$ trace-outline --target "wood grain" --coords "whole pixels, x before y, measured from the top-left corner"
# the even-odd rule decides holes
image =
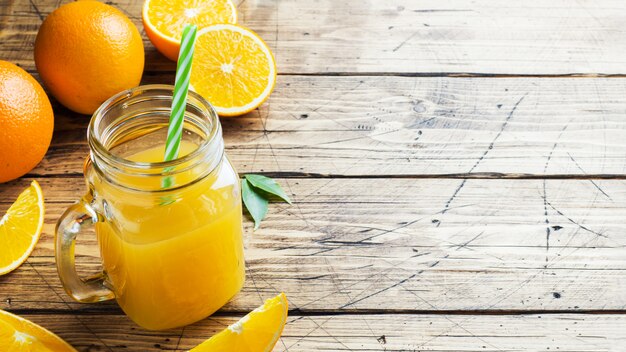
[[[421,351],[460,352],[505,351],[586,352],[619,351],[626,342],[626,316],[620,315],[556,314],[491,316],[487,315],[337,315],[300,316],[294,314],[289,317],[282,337],[273,352],[299,351]],[[213,317],[184,328],[160,332],[145,331],[136,326],[125,317],[117,315],[84,315],[62,316],[30,314],[24,316],[53,331],[82,351],[185,351],[195,346],[238,319],[230,316]]]
[[[281,76],[269,101],[258,110],[239,118],[222,118],[228,155],[241,173],[257,172],[361,176],[384,175],[429,175],[502,173],[544,175],[622,175],[626,173],[626,79],[610,78],[547,79],[539,78],[499,78],[329,77]],[[88,151],[86,140],[87,117],[75,114],[55,103],[56,129],[51,149],[39,167],[32,171],[33,175],[79,174]],[[166,83],[174,81],[172,75],[147,75],[144,83]]]
[[[295,202],[294,206],[274,204],[261,229],[254,233],[246,220],[247,282],[243,291],[225,310],[232,312],[248,311],[262,303],[261,298],[284,290],[290,296],[292,307],[305,311],[382,311],[386,312],[460,310],[560,310],[626,310],[626,259],[623,254],[626,241],[623,220],[626,216],[626,180],[521,180],[389,179],[280,179]],[[81,305],[72,303],[60,286],[54,265],[52,235],[54,223],[64,209],[83,192],[82,178],[39,178],[46,198],[47,212],[44,233],[35,251],[27,263],[10,275],[0,277],[0,309],[117,310],[114,305]],[[93,237],[83,237],[78,251],[85,270],[96,270],[98,251]],[[23,179],[0,189],[0,199],[10,199],[30,181]]]
[[[622,20],[626,14],[626,4],[621,0],[581,1],[557,0],[546,2],[541,0],[496,2],[485,0],[469,2],[461,0],[420,0],[345,1],[325,0],[312,1],[291,0],[287,1],[238,1],[239,23],[255,30],[274,50],[280,73],[434,73],[527,74],[562,74],[583,73],[626,74],[623,59],[626,55],[626,43],[622,40],[626,35]],[[21,0],[17,1],[1,0],[1,7],[12,5],[11,9],[0,13],[0,56],[33,71],[32,46],[41,20],[62,3],[70,1]],[[117,0],[110,2],[131,18],[146,38],[141,21],[141,1]],[[146,66],[149,71],[174,70],[174,65],[156,52],[146,39],[147,56]]]
[[[241,173],[260,172],[277,176],[294,200],[294,205],[274,204],[261,229],[253,233],[249,222],[245,222],[247,281],[241,293],[215,316],[185,328],[161,332],[143,331],[126,318],[114,302],[84,305],[72,302],[61,287],[54,264],[53,231],[58,216],[83,193],[82,164],[88,151],[85,139],[87,117],[73,114],[53,100],[56,126],[53,144],[41,164],[23,179],[0,185],[0,215],[33,177],[43,185],[47,208],[43,236],[28,261],[11,274],[0,276],[0,309],[8,309],[47,327],[83,351],[182,351],[193,347],[282,290],[290,297],[291,318],[275,351],[621,351],[626,342],[626,230],[626,130],[625,1],[617,0],[492,1],[488,0],[272,1],[238,0],[239,23],[256,30],[274,51],[280,76],[273,97],[259,109],[239,118],[222,120],[228,155]],[[40,23],[53,9],[71,0],[0,0],[0,58],[17,63],[36,76],[32,46]],[[145,83],[172,83],[175,66],[156,51],[143,32],[140,15],[141,0],[116,0],[108,2],[127,14],[141,31],[146,49]],[[99,271],[98,247],[93,234],[85,234],[77,247],[79,271],[83,274]]]

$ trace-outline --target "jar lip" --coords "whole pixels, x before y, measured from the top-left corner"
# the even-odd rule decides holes
[[[124,100],[133,96],[140,91],[142,93],[160,90],[174,93],[174,86],[166,84],[150,84],[139,86],[122,91],[112,96],[99,106],[92,116],[88,127],[87,134],[88,143],[93,151],[120,166],[128,168],[141,169],[153,169],[157,168],[161,169],[172,168],[196,159],[206,153],[220,133],[220,125],[217,113],[213,106],[200,95],[192,90],[188,90],[188,95],[201,104],[204,109],[208,112],[207,117],[211,123],[207,136],[197,148],[190,153],[170,161],[150,162],[144,162],[132,161],[116,155],[110,152],[102,143],[96,130],[97,125],[108,109],[120,103]]]

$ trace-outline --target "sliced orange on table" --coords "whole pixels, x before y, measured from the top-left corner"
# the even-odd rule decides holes
[[[53,333],[42,327],[25,319],[1,310],[0,311],[0,351],[7,352],[76,352],[76,350]]]
[[[145,0],[142,12],[143,23],[146,33],[152,43],[160,52],[171,60],[176,61],[178,56],[183,27],[187,24],[195,24],[200,29],[210,25],[222,23],[236,23],[237,19],[236,9],[231,0]]]
[[[215,108],[219,115],[226,116],[232,116],[241,115],[255,109],[268,98],[274,87],[276,79],[276,67],[274,57],[265,42],[253,32],[243,27],[231,24],[219,24],[200,29],[197,34],[190,82],[191,88],[210,102]]]
[[[189,351],[191,352],[268,352],[272,350],[277,342],[283,330],[288,314],[288,302],[284,293],[282,293],[271,299],[266,300],[264,304],[225,329],[216,335]]]
[[[231,0],[145,0],[142,15],[145,30],[152,43],[163,54],[171,60],[177,60],[183,28],[188,24],[194,24],[198,26],[191,78],[191,88],[208,100],[221,116],[235,116],[244,114],[255,109],[268,98],[274,87],[276,79],[276,65],[273,55],[265,42],[251,30],[235,25],[237,17],[236,10]]]
[[[20,266],[30,255],[39,239],[42,230],[44,218],[44,201],[41,189],[39,185],[36,181],[32,181],[31,185],[20,194],[17,199],[10,207],[5,215],[0,218],[0,261],[0,275],[8,273]]]

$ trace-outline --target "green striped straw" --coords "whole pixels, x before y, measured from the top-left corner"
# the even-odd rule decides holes
[[[177,158],[179,152],[182,136],[184,116],[186,108],[188,90],[190,81],[190,76],[197,29],[196,25],[186,25],[183,30],[177,66],[171,113],[169,123],[164,160],[169,161]]]
[[[183,30],[177,65],[171,112],[164,156],[164,161],[170,161],[176,159],[179,153],[182,136],[184,117],[186,109],[187,100],[195,41],[197,30],[197,26],[193,25],[186,25]],[[162,183],[163,188],[167,188],[172,185],[172,181],[171,177],[166,177]],[[169,168],[164,171],[172,171]]]

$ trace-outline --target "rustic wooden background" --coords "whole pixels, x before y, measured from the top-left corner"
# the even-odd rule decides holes
[[[280,74],[272,98],[258,110],[239,118],[223,119],[227,151],[240,173],[255,172],[278,178],[295,200],[293,206],[274,204],[261,229],[253,233],[246,222],[247,283],[241,294],[213,317],[185,328],[162,332],[147,332],[133,325],[114,303],[83,305],[72,302],[60,286],[53,259],[53,230],[56,219],[83,191],[81,168],[87,149],[85,133],[88,117],[74,114],[53,101],[56,117],[54,141],[43,163],[22,179],[0,186],[0,211],[4,211],[32,178],[43,185],[47,209],[44,233],[30,260],[12,274],[0,277],[0,307],[44,325],[83,351],[186,351],[280,291],[286,291],[291,302],[290,319],[276,351],[625,351],[626,336],[626,3],[622,0],[518,0],[514,1],[408,0],[239,0],[240,23],[257,31],[274,50]],[[65,1],[0,0],[0,59],[13,61],[35,75],[32,48],[41,20]],[[147,59],[144,82],[173,83],[174,64],[161,57],[146,38]],[[97,270],[98,256],[95,239],[83,236],[79,253],[82,270]],[[126,13],[143,32],[140,17],[141,0],[108,1]]]

